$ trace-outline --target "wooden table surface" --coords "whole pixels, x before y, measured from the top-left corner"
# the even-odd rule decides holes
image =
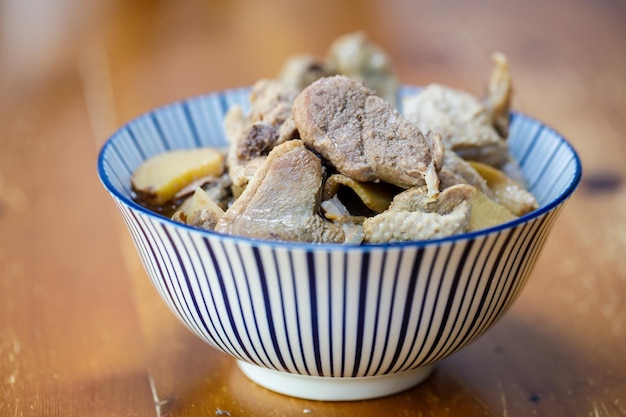
[[[58,0],[46,2],[0,2],[0,322],[0,416],[436,416],[626,416],[626,23],[626,3],[622,0],[559,0],[333,1],[101,1]],[[239,372],[232,359],[204,344],[175,319],[150,284],[115,207],[96,176],[96,156],[103,141],[121,124],[149,109],[190,95],[252,83],[262,77],[275,76],[286,57],[302,51],[322,56],[333,38],[360,29],[388,51],[404,84],[437,82],[481,94],[490,68],[489,55],[496,49],[509,55],[515,87],[514,107],[548,123],[567,137],[579,152],[584,165],[583,183],[561,213],[526,288],[508,314],[479,340],[440,363],[433,377],[409,391],[383,399],[348,403],[326,403],[288,398],[256,386]]]

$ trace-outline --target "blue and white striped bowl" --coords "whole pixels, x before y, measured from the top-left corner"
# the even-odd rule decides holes
[[[221,235],[184,226],[146,210],[131,199],[130,178],[133,171],[145,158],[168,149],[208,146],[222,147],[227,143],[222,122],[225,111],[234,103],[247,107],[249,88],[240,88],[189,99],[157,109],[126,124],[109,139],[99,154],[98,172],[102,182],[115,201],[127,225],[150,279],[171,310],[189,329],[212,346],[236,358],[243,372],[259,385],[292,396],[321,400],[350,400],[380,397],[406,389],[427,378],[434,364],[479,337],[505,313],[522,290],[562,206],[578,185],[581,177],[581,162],[571,145],[555,131],[525,115],[513,114],[509,142],[530,188],[540,203],[539,209],[512,222],[483,231],[429,241],[376,245],[353,245],[284,243]],[[403,94],[415,91],[414,87],[403,87]]]

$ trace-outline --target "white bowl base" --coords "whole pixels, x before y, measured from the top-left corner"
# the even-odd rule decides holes
[[[250,380],[263,387],[282,394],[303,399],[326,401],[350,401],[371,399],[391,395],[408,389],[424,381],[434,370],[433,364],[412,370],[396,374],[366,377],[324,377],[293,374],[265,368],[242,361],[237,361],[239,368]]]

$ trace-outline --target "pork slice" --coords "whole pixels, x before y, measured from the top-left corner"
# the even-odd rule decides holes
[[[307,86],[316,80],[323,77],[336,74],[327,63],[326,60],[307,54],[293,56],[288,59],[283,66],[277,78],[287,85],[298,91],[302,91]]]
[[[468,184],[473,186],[491,198],[495,196],[494,192],[489,187],[486,180],[481,176],[471,164],[456,154],[454,151],[447,149],[444,164],[440,173],[440,188],[444,189],[456,184]]]
[[[366,219],[363,223],[363,231],[366,242],[375,243],[422,240],[446,237],[466,232],[469,228],[471,216],[471,198],[477,190],[472,186],[467,184],[458,184],[447,188],[435,197],[429,197],[423,187],[414,187],[406,190],[395,197],[389,209],[382,213]]]
[[[344,76],[334,76],[320,79],[313,83],[297,96],[293,106],[293,116],[300,136],[306,145],[321,155],[340,172],[358,181],[384,181],[404,188],[427,184],[429,195],[434,195],[439,191],[437,173],[441,168],[444,158],[444,148],[440,136],[436,134],[424,135],[421,130],[406,119],[390,104],[360,82]]]
[[[405,98],[403,105],[403,112],[405,117],[424,131],[435,131],[440,133],[447,148],[451,149],[464,159],[477,160],[493,166],[500,166],[508,160],[508,147],[505,139],[500,136],[492,124],[491,115],[486,107],[474,96],[465,92],[436,84],[430,84],[419,93],[413,96]]]
[[[254,84],[250,93],[250,113],[249,118],[252,123],[261,121],[278,128],[290,115],[292,103],[299,91],[279,80],[271,79],[261,79]]]
[[[379,96],[385,99],[395,107],[397,100],[398,81],[392,61],[383,48],[368,38],[365,32],[360,31],[342,36],[336,39],[331,45],[328,52],[328,66],[340,74],[362,82],[374,91]]]
[[[492,54],[493,68],[487,86],[487,94],[483,101],[489,112],[492,124],[501,137],[505,138],[508,137],[509,125],[509,117],[513,91],[511,73],[510,75],[508,60],[506,56],[499,52]]]
[[[231,206],[217,223],[215,230],[222,233],[265,239],[288,241],[316,242],[330,242],[343,243],[344,233],[341,227],[326,220],[319,215],[319,207],[322,188],[322,166],[320,158],[308,150],[300,140],[291,140],[275,147],[257,170],[241,195]]]
[[[291,87],[277,80],[262,79],[255,83],[250,93],[250,111],[246,115],[240,106],[231,107],[225,116],[224,123],[230,144],[227,159],[227,166],[229,175],[232,180],[234,194],[238,196],[245,187],[256,170],[263,162],[272,148],[289,139],[293,139],[295,130],[291,115],[292,103],[298,92]]]

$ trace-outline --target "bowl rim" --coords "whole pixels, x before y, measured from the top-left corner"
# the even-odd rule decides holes
[[[511,111],[511,117],[520,118],[539,124],[541,128],[555,136],[569,151],[573,157],[575,168],[574,176],[570,182],[560,194],[546,204],[533,211],[508,222],[480,230],[439,238],[423,240],[395,242],[371,243],[320,243],[281,241],[225,234],[199,228],[181,223],[154,212],[143,206],[127,196],[114,186],[105,170],[105,155],[116,139],[128,126],[161,110],[179,106],[189,102],[198,101],[214,95],[221,95],[245,92],[251,88],[247,86],[212,91],[173,101],[153,108],[140,114],[124,123],[111,134],[100,148],[97,158],[97,173],[100,180],[108,192],[125,206],[162,223],[210,238],[215,238],[246,243],[252,246],[295,248],[309,250],[325,250],[340,251],[356,250],[365,251],[386,248],[421,248],[469,240],[494,235],[506,230],[512,230],[553,210],[569,199],[580,183],[582,176],[582,165],[580,157],[576,150],[568,140],[554,128],[527,114],[516,110]],[[417,91],[424,87],[411,85],[400,85],[399,94],[404,94]]]

